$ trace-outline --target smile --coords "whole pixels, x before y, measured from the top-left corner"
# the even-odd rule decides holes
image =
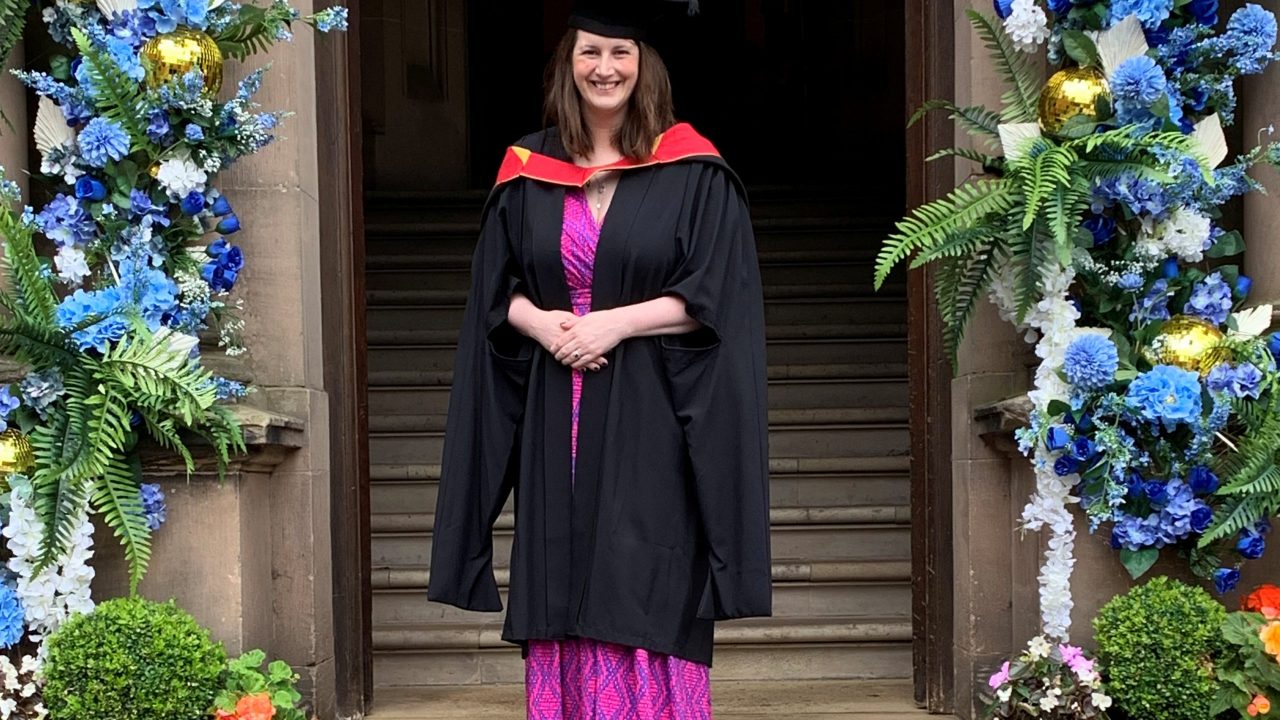
[[[613,90],[621,84],[621,81],[604,82],[592,81],[590,84],[596,89],[603,92],[607,92]]]

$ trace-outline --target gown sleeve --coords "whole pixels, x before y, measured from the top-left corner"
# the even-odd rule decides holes
[[[661,337],[663,358],[676,412],[682,425],[703,529],[708,542],[710,575],[699,606],[698,618],[716,620],[771,615],[771,581],[766,380],[763,295],[754,238],[744,198],[726,170],[708,165],[698,171],[691,186],[690,216],[679,241],[681,258],[663,293],[684,298],[687,313],[703,326],[691,333]]]
[[[475,611],[501,611],[502,605],[493,569],[492,528],[514,486],[519,466],[519,434],[533,353],[533,341],[517,332],[507,321],[510,294],[520,287],[519,266],[511,250],[520,233],[514,219],[520,214],[510,211],[512,188],[504,188],[486,211],[471,268],[471,284],[459,338],[448,414],[432,540],[428,590],[428,599]]]

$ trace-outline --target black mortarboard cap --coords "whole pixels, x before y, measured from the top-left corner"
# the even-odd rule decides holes
[[[607,37],[647,40],[656,24],[669,15],[674,8],[691,15],[698,13],[698,0],[577,0],[569,19],[569,26]]]

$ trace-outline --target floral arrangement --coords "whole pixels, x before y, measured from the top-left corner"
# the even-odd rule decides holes
[[[1067,644],[1054,644],[1040,634],[1029,642],[1026,651],[1012,661],[1005,662],[999,670],[990,676],[988,683],[991,692],[987,700],[984,718],[1107,718],[1107,710],[1112,704],[1095,663],[1081,648]]]
[[[270,662],[263,674],[262,667],[266,655],[257,649],[240,657],[229,661],[225,688],[220,691],[214,702],[214,719],[219,720],[305,720],[305,715],[296,706],[301,696],[293,687],[298,678],[289,665],[281,661]]]
[[[954,354],[970,316],[985,295],[1036,344],[1032,425],[1019,433],[1020,448],[1032,458],[1037,488],[1022,516],[1025,528],[1050,531],[1039,583],[1043,631],[1056,641],[1069,638],[1075,528],[1069,505],[1080,502],[1092,532],[1105,527],[1131,575],[1141,576],[1167,547],[1186,554],[1193,569],[1227,591],[1239,580],[1238,563],[1263,554],[1268,518],[1280,511],[1280,397],[1268,306],[1245,309],[1251,283],[1237,266],[1220,262],[1244,251],[1241,235],[1220,225],[1222,203],[1260,187],[1246,173],[1257,163],[1280,164],[1280,145],[1272,141],[1229,161],[1222,127],[1235,119],[1234,80],[1261,71],[1275,59],[1275,15],[1252,3],[1236,10],[1220,29],[1216,2],[1160,0],[995,0],[996,17],[968,13],[1008,87],[999,110],[932,100],[916,114],[943,109],[985,148],[950,148],[934,155],[979,162],[986,173],[900,220],[877,259],[877,284],[899,263],[935,264],[937,299],[949,348]],[[1044,81],[1030,55],[1043,49],[1060,68]]]
[[[1230,613],[1222,629],[1226,647],[1215,663],[1215,672],[1220,685],[1212,710],[1217,714],[1234,710],[1239,717],[1275,718],[1280,712],[1273,714],[1272,697],[1280,698],[1280,588],[1269,584],[1258,587],[1242,599],[1242,611]]]
[[[0,581],[0,648],[16,653],[32,649],[38,663],[47,657],[46,642],[71,617],[92,612],[93,512],[99,514],[124,547],[134,593],[150,558],[150,535],[166,521],[165,497],[157,485],[143,483],[137,443],[147,437],[182,458],[189,472],[196,467],[189,440],[197,437],[213,449],[221,475],[232,457],[246,449],[230,404],[251,390],[202,366],[202,338],[230,356],[242,353],[234,288],[245,267],[245,254],[231,239],[242,227],[231,203],[214,185],[218,171],[270,144],[287,112],[263,111],[253,100],[266,70],[253,70],[228,93],[220,93],[225,58],[242,60],[290,37],[295,21],[323,31],[346,29],[346,9],[335,6],[305,17],[283,0],[261,6],[218,0],[56,0],[37,3],[49,34],[67,53],[51,57],[47,68],[14,73],[40,97],[33,136],[42,159],[33,183],[46,203],[23,207],[17,185],[0,173],[0,232],[8,281],[0,294],[0,353],[16,360],[26,372],[20,381],[0,387],[0,446],[14,462],[0,467],[0,518],[7,559]],[[19,39],[29,0],[0,0],[0,60]],[[270,675],[276,705],[292,707],[297,696],[273,664]],[[0,695],[0,718],[27,701],[7,687]]]

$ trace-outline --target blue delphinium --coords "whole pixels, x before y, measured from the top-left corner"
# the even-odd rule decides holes
[[[88,244],[95,239],[97,232],[97,223],[77,199],[58,193],[35,217],[36,226],[51,240],[59,246]]]
[[[167,508],[165,502],[165,496],[159,484],[151,483],[145,483],[140,486],[140,494],[143,512],[149,529],[154,532],[167,520]]]
[[[1160,425],[1170,430],[1180,423],[1190,424],[1199,420],[1201,409],[1201,387],[1198,374],[1171,365],[1157,365],[1149,371],[1140,374],[1131,383],[1125,395],[1128,406],[1146,422]]]
[[[344,6],[334,6],[320,11],[314,15],[314,28],[323,33],[335,31],[344,31],[348,29],[348,9]],[[1000,17],[1005,18],[1011,9],[1012,0],[994,0],[997,12],[999,13],[1002,3],[1006,8],[1005,14]]]
[[[1223,279],[1220,273],[1211,274],[1193,288],[1192,295],[1184,307],[1183,313],[1204,319],[1216,325],[1225,323],[1233,305],[1232,290]]]
[[[47,408],[65,393],[65,389],[62,376],[56,367],[42,372],[34,372],[27,375],[20,383],[20,390],[25,401],[43,420],[46,416]]]
[[[1146,120],[1152,117],[1150,107],[1167,93],[1167,81],[1163,71],[1150,56],[1141,55],[1125,61],[1113,73],[1110,83],[1114,97],[1117,119],[1122,125]]]
[[[94,117],[79,134],[78,143],[82,158],[89,164],[95,167],[104,167],[109,161],[122,159],[129,153],[130,145],[129,135],[121,126],[114,122],[101,117]]]
[[[1174,6],[1174,0],[1113,0],[1110,5],[1110,23],[1114,24],[1131,15],[1136,15],[1145,30],[1153,30],[1159,27],[1162,22],[1168,18]]]
[[[1079,337],[1070,344],[1065,352],[1064,371],[1069,382],[1078,389],[1087,391],[1098,389],[1113,382],[1119,361],[1116,346],[1109,338],[1097,334],[1089,333]]]
[[[25,612],[22,604],[14,588],[7,583],[0,583],[0,648],[9,649],[20,643],[23,639],[25,628]]]

